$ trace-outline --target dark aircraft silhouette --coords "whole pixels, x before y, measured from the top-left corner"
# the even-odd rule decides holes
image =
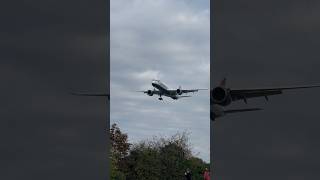
[[[94,96],[103,97],[107,97],[108,100],[110,100],[110,95],[106,93],[100,93],[86,92],[71,92],[72,95],[81,96]]]
[[[214,122],[215,118],[218,118],[224,116],[231,113],[254,111],[263,110],[259,108],[252,108],[238,109],[226,110],[223,108],[229,105],[233,102],[235,101],[242,100],[247,104],[247,99],[251,98],[260,97],[264,97],[268,102],[268,96],[281,94],[286,90],[302,89],[311,88],[315,88],[320,87],[320,85],[312,86],[304,86],[290,87],[270,88],[266,88],[244,89],[231,89],[226,87],[226,79],[224,78],[221,82],[219,86],[215,87],[210,93],[210,100],[211,108],[210,117]]]

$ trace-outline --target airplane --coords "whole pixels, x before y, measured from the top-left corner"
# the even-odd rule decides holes
[[[210,102],[211,106],[210,119],[214,121],[217,118],[224,116],[228,114],[241,112],[258,111],[263,109],[257,108],[234,109],[228,110],[226,110],[223,108],[229,105],[234,101],[243,100],[246,105],[248,100],[248,98],[263,97],[268,101],[268,96],[282,94],[284,90],[285,91],[288,90],[301,89],[312,88],[316,88],[320,87],[320,85],[308,86],[285,87],[273,88],[266,88],[244,89],[231,89],[226,87],[226,78],[224,78],[221,82],[219,86],[216,87],[210,91]]]
[[[185,93],[196,92],[200,90],[209,90],[207,89],[192,89],[184,90],[186,89],[181,89],[181,85],[178,89],[169,89],[164,83],[159,80],[152,80],[151,84],[154,88],[153,90],[141,91],[136,91],[138,92],[142,92],[150,96],[157,95],[159,95],[159,98],[158,98],[160,101],[163,100],[162,96],[166,96],[171,98],[175,100],[186,97],[192,97],[190,96],[181,95]]]

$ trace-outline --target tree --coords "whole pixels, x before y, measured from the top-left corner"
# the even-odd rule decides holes
[[[159,159],[159,155],[160,155],[157,149],[149,142],[141,141],[141,142],[134,145],[130,151],[130,155],[126,158],[126,168],[125,172],[127,176],[128,179],[139,179],[143,180],[152,179],[156,180],[162,178],[158,178],[161,176],[161,165]]]
[[[184,174],[187,168],[191,170],[193,179],[202,179],[205,168],[209,168],[209,164],[198,158],[193,156],[189,142],[188,133],[186,132],[176,134],[168,138],[163,137],[159,138],[155,137],[151,140],[144,140],[132,145],[127,142],[127,134],[122,133],[115,123],[113,124],[110,130],[112,147],[111,150],[111,179],[128,180],[133,180],[137,179],[142,180],[161,180],[166,179],[173,180],[177,179],[178,180],[184,179]]]
[[[204,171],[207,167],[208,171],[210,168],[210,164],[205,162],[201,159],[196,157],[191,157],[186,161],[187,165],[191,171],[192,173],[193,179],[203,179]]]
[[[128,143],[128,138],[127,134],[122,133],[120,129],[117,125],[118,124],[112,124],[111,128],[110,129],[110,136],[111,148],[110,152],[111,168],[111,179],[124,179],[125,177],[123,172],[122,171],[125,165],[124,158],[128,155],[130,147],[130,143]]]
[[[185,170],[188,168],[186,163],[187,159],[191,157],[191,149],[189,145],[188,144],[188,134],[185,132],[181,133],[177,133],[170,138],[166,139],[162,138],[160,141],[160,145],[159,149],[160,153],[161,169],[161,173],[163,177],[163,179],[183,179]]]
[[[184,173],[188,167],[192,172],[198,173],[203,166],[202,172],[203,170],[204,172],[205,166],[203,161],[196,161],[199,159],[194,159],[191,152],[191,148],[188,142],[188,134],[185,132],[181,133],[177,133],[169,138],[160,138],[154,137],[153,140],[149,140],[141,141],[133,145],[128,156],[125,158],[126,166],[125,174],[128,179],[137,179],[146,180],[151,179],[155,180],[160,179],[168,179],[172,180],[179,179],[177,180],[184,179]],[[194,177],[199,177],[202,175],[196,173]]]

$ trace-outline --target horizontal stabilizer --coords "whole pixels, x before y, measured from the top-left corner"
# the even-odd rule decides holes
[[[223,112],[226,114],[232,113],[243,112],[255,111],[264,110],[260,108],[248,108],[246,109],[240,109],[226,110]]]

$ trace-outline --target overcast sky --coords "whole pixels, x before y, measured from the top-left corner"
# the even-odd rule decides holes
[[[128,134],[130,142],[137,142],[141,140],[150,139],[154,136],[171,136],[177,132],[190,131],[190,141],[192,145],[194,154],[209,162],[210,149],[209,124],[209,91],[201,91],[194,94],[194,97],[181,99],[177,101],[164,97],[164,101],[159,101],[156,96],[150,97],[145,94],[134,91],[152,89],[151,79],[159,79],[172,89],[176,89],[181,85],[183,89],[194,88],[208,88],[210,84],[210,54],[209,49],[210,25],[209,0],[198,1],[178,0],[174,1],[166,0],[135,0],[131,1],[123,0],[112,0],[111,5],[111,77],[110,81],[111,101],[111,123],[117,122],[121,129]]]

